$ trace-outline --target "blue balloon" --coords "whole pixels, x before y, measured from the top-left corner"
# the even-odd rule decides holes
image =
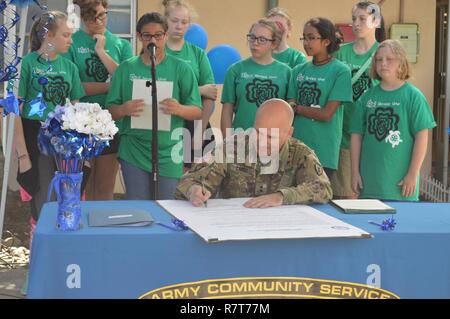
[[[204,51],[207,47],[208,43],[208,38],[207,33],[204,28],[200,25],[195,23],[192,23],[185,35],[185,40],[203,49]]]
[[[227,70],[234,63],[241,60],[241,56],[238,50],[233,47],[229,45],[218,45],[210,50],[207,54],[209,60],[211,65],[215,80],[216,84],[223,84]]]

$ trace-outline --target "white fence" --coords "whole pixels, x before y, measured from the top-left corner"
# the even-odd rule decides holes
[[[435,202],[450,202],[450,188],[445,188],[442,183],[431,176],[421,176],[420,181],[420,186],[419,190],[420,194],[425,200]]]

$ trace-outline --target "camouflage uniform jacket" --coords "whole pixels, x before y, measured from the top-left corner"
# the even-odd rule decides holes
[[[175,198],[188,200],[190,187],[194,185],[202,185],[212,193],[212,199],[217,193],[219,198],[254,197],[279,192],[283,194],[283,205],[292,204],[325,203],[331,199],[332,193],[330,182],[314,152],[303,143],[291,137],[279,151],[279,163],[278,170],[269,174],[263,174],[264,168],[260,160],[249,161],[248,154],[248,147],[245,148],[245,160],[235,161],[239,156],[236,151],[231,154],[227,153],[225,147],[221,152],[229,159],[220,163],[211,159],[207,162],[194,164],[190,170],[184,174],[179,183],[175,192]],[[232,142],[236,145],[238,138]],[[230,162],[230,155],[234,157]]]

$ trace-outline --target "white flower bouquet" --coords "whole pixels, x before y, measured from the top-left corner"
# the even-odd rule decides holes
[[[118,131],[117,127],[112,119],[111,114],[106,110],[102,110],[98,104],[86,103],[77,103],[73,105],[69,103],[65,106],[57,106],[53,112],[50,112],[46,121],[42,126],[39,136],[39,146],[41,153],[61,159],[68,160],[77,160],[77,167],[71,167],[71,172],[80,171],[77,169],[81,164],[79,162],[90,159],[101,154],[104,148],[109,146],[109,142]]]
[[[69,105],[63,108],[65,110],[62,114],[62,130],[73,130],[79,133],[97,136],[102,139],[112,139],[115,134],[117,133],[118,129],[113,121],[110,113],[106,110],[102,110],[99,104],[87,103],[77,103],[74,105]]]

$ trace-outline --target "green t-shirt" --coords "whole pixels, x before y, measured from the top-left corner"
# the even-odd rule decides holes
[[[288,66],[276,60],[267,65],[263,65],[257,64],[251,57],[232,65],[227,71],[224,83],[221,103],[230,103],[234,105],[234,110],[235,116],[232,125],[233,129],[240,128],[245,130],[254,126],[254,122],[257,110],[262,103],[272,98],[286,99],[291,70]]]
[[[315,105],[324,108],[329,101],[336,101],[347,102],[352,101],[351,78],[351,74],[349,69],[345,64],[333,58],[332,61],[324,65],[315,66],[312,62],[308,62],[293,69],[289,88],[288,99],[295,99],[297,104],[303,106],[310,106]],[[294,137],[301,140],[307,145],[315,151],[324,168],[336,169],[338,164],[340,146],[342,134],[342,130],[343,108],[339,107],[332,118],[329,122],[318,121],[305,117],[297,115],[294,121]]]
[[[288,65],[291,68],[293,68],[306,62],[307,62],[307,59],[305,55],[301,52],[289,47],[289,48],[280,53],[275,53],[273,54],[273,58],[283,63]]]
[[[162,62],[156,66],[157,81],[168,81],[173,82],[173,88],[172,97],[184,105],[194,105],[201,108],[201,100],[195,76],[191,68],[184,62],[172,56],[166,55]],[[121,137],[121,142],[119,148],[119,158],[120,158],[145,171],[151,172],[152,168],[151,161],[151,152],[152,138],[150,130],[135,129],[131,129],[131,120],[129,116],[123,118],[119,133]],[[143,63],[140,56],[136,56],[120,64],[113,76],[111,85],[107,99],[107,107],[113,105],[121,105],[132,99],[133,79],[140,79],[151,80],[151,68]],[[184,127],[184,119],[180,117],[171,115],[171,129],[169,132],[163,131],[158,131],[158,151],[160,170],[160,175],[167,177],[178,178],[182,176],[183,172],[183,162],[176,163],[172,160],[171,153],[174,146],[178,146],[181,152],[183,149],[182,136],[177,136],[171,137],[173,130]],[[183,153],[178,154],[183,158]]]
[[[361,76],[353,86],[353,103],[343,103],[344,114],[343,119],[343,133],[341,147],[346,148],[350,148],[350,132],[349,134],[350,125],[356,102],[367,90],[379,83],[380,81],[370,78],[369,73],[371,66],[371,64]],[[354,42],[351,43],[343,44],[337,52],[335,57],[350,67],[353,78],[356,74],[369,58],[370,60],[380,44],[377,42],[371,47],[369,51],[363,54],[356,54],[353,49]]]
[[[109,77],[108,71],[98,56],[95,52],[95,48],[96,42],[92,37],[80,29],[72,36],[73,42],[68,52],[64,56],[76,64],[78,68],[80,77],[82,82],[106,82]],[[104,35],[106,39],[105,46],[105,50],[114,61],[119,64],[133,56],[131,44],[127,41],[119,38],[107,30]],[[81,100],[82,102],[97,103],[104,108],[107,94],[100,94],[98,95],[86,96]]]
[[[186,41],[180,51],[174,51],[166,46],[165,50],[168,55],[174,56],[190,65],[197,79],[198,85],[201,86],[208,84],[214,84],[214,77],[211,66],[207,57],[204,51],[200,48]]]
[[[25,101],[22,112],[22,117],[35,120],[45,121],[49,112],[53,111],[57,105],[65,105],[66,99],[73,100],[78,100],[85,95],[85,93],[79,77],[78,70],[74,63],[60,56],[49,63],[41,56],[36,52],[32,52],[23,58],[21,65],[21,69],[18,96],[26,100]],[[37,97],[39,92],[43,92],[43,97],[48,107],[46,109],[42,117],[35,115],[29,116],[30,108],[29,102]],[[38,83],[39,77],[44,77],[48,79],[48,83],[43,86]]]
[[[357,103],[351,124],[350,133],[362,134],[362,142],[360,160],[360,172],[364,188],[361,193],[360,198],[375,198],[389,200],[418,200],[419,187],[417,186],[415,194],[409,197],[402,197],[401,192],[401,187],[397,185],[407,174],[412,156],[416,132],[426,129],[433,129],[436,125],[430,107],[425,97],[416,87],[406,82],[403,86],[393,91],[384,91],[379,84],[366,92]]]

